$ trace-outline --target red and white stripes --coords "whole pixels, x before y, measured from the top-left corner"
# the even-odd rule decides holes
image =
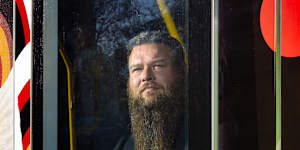
[[[21,49],[15,51],[20,51],[20,53],[16,54],[15,59],[16,57],[15,64],[15,121],[15,149],[17,150],[21,149],[26,150],[30,150],[30,89],[31,83],[30,85],[31,73],[31,43],[30,39],[31,39],[30,33],[31,25],[31,11],[32,1],[16,0],[16,10],[20,16],[20,21],[22,24],[22,29],[16,29],[16,32],[23,31],[24,35],[23,41],[25,46]]]

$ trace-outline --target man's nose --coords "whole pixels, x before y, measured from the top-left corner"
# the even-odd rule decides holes
[[[145,67],[142,74],[142,80],[143,82],[146,81],[154,80],[154,76],[153,71],[151,67]]]

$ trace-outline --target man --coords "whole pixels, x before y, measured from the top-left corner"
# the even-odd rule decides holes
[[[184,139],[184,110],[185,106],[184,95],[185,70],[184,55],[182,47],[178,41],[167,34],[163,34],[158,31],[148,31],[141,33],[129,41],[128,48],[128,57],[129,77],[128,84],[129,108],[132,126],[132,135],[122,144],[124,149],[149,150],[171,150],[178,149],[183,150],[185,144]]]

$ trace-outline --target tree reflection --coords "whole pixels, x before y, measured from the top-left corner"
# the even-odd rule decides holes
[[[128,127],[129,119],[127,107],[127,103],[126,86],[128,77],[126,51],[125,47],[129,39],[142,31],[149,30],[159,30],[166,31],[165,25],[161,16],[160,11],[155,1],[143,0],[89,0],[85,1],[77,0],[64,0],[59,2],[59,35],[70,62],[72,70],[73,110],[74,124],[76,139],[76,149],[86,148],[93,149],[110,149],[110,145],[114,145],[120,134],[128,132]],[[184,0],[177,1],[167,0],[166,1],[180,34],[184,35],[184,19],[185,15]]]

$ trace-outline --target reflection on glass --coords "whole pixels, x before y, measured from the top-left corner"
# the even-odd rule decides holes
[[[69,68],[70,76],[67,76],[66,67],[61,58],[59,65],[59,87],[59,127],[59,141],[60,149],[70,148],[70,136],[72,133],[74,149],[123,149],[126,144],[130,144],[131,137],[132,117],[129,112],[128,107],[127,83],[129,76],[127,60],[127,52],[126,47],[130,39],[142,32],[147,31],[157,31],[160,33],[166,33],[173,36],[175,41],[180,41],[182,45],[177,42],[181,48],[186,42],[185,11],[185,1],[157,0],[158,1],[138,0],[125,1],[111,0],[90,0],[86,1],[72,0],[64,0],[59,2],[59,37],[61,45],[61,49]],[[151,67],[156,69],[160,65],[167,67],[176,65],[172,64],[173,59],[160,62],[151,62]],[[71,85],[71,116],[69,119],[68,102],[68,77]],[[175,144],[172,139],[170,145],[162,139],[158,138],[153,140],[163,141],[166,147],[171,147]],[[155,93],[157,87],[151,87],[146,94]],[[72,131],[68,120],[72,119]],[[184,111],[184,104],[182,104],[180,111]],[[166,125],[162,128],[172,128]],[[180,91],[185,91],[183,87]]]
[[[274,54],[267,45],[261,33],[260,20],[260,16],[262,0],[257,1],[247,0],[242,2],[238,2],[233,0],[227,1],[220,0],[220,18],[219,22],[220,32],[220,90],[220,149],[227,150],[237,150],[242,149],[246,150],[259,149],[275,149],[275,126],[274,77]]]
[[[282,146],[282,149],[291,150],[300,148],[297,138],[300,133],[299,127],[300,123],[299,119],[300,113],[299,107],[300,105],[299,101],[300,95],[299,89],[300,79],[299,80],[300,71],[299,66],[300,68],[300,57],[282,57],[282,112],[282,138],[281,142]]]

